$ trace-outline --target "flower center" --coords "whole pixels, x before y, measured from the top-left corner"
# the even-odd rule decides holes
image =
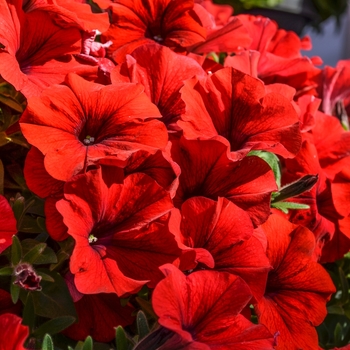
[[[84,138],[83,143],[86,145],[90,145],[94,143],[94,137],[92,137],[88,135]]]
[[[88,240],[89,244],[97,242],[98,239],[92,234],[90,234],[88,238]]]

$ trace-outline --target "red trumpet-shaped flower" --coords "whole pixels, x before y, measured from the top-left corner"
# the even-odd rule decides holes
[[[183,216],[181,227],[181,232],[186,245],[193,248],[198,252],[197,259],[201,267],[205,265],[217,271],[225,271],[240,276],[249,286],[255,298],[260,299],[264,293],[266,284],[267,274],[270,269],[270,265],[262,246],[258,239],[253,235],[253,226],[248,214],[231,202],[224,198],[219,198],[217,202],[207,198],[201,197],[195,197],[188,200],[182,205],[181,212]],[[213,266],[207,265],[210,261],[204,251],[210,253],[214,261]]]
[[[75,245],[70,262],[70,270],[75,276],[75,284],[79,292],[84,294],[107,293],[115,293],[119,296],[137,291],[146,283],[152,288],[162,277],[158,267],[166,263],[171,263],[180,256],[181,252],[173,234],[169,231],[168,214],[173,207],[169,193],[163,189],[151,178],[143,173],[133,174],[126,177],[123,184],[114,183],[107,185],[103,178],[113,178],[113,174],[107,174],[98,169],[76,176],[65,184],[65,198],[56,204],[58,210],[61,214],[69,234],[75,239]]]
[[[2,350],[25,350],[24,343],[26,339],[29,335],[29,327],[21,324],[22,319],[14,314],[6,313],[0,316],[0,326],[1,330],[0,335],[0,342]]]
[[[179,207],[185,200],[192,197],[201,196],[216,200],[220,197],[225,197],[247,212],[255,225],[260,224],[266,220],[270,213],[270,200],[271,192],[277,189],[272,171],[265,161],[255,156],[246,157],[239,161],[232,160],[229,156],[229,146],[227,141],[221,137],[217,137],[210,140],[188,140],[181,138],[179,142],[173,142],[172,152],[173,160],[180,165],[181,173],[179,180],[179,187],[174,199],[175,205]]]
[[[315,240],[312,232],[303,227],[294,225],[278,215],[271,215],[268,221],[262,225],[268,240],[267,255],[273,268],[269,273],[264,297],[256,305],[259,322],[265,325],[272,333],[279,332],[277,350],[318,349],[318,340],[315,326],[319,325],[327,314],[326,303],[335,289],[328,273],[313,259],[313,252],[315,248]]]
[[[183,130],[185,138],[192,139],[200,137],[210,138],[220,134],[230,142],[232,157],[241,158],[253,149],[269,151],[288,158],[294,157],[300,148],[301,140],[299,129],[299,120],[292,104],[286,97],[265,86],[261,81],[232,68],[226,68],[220,70],[204,79],[197,78],[187,81],[181,91],[182,97],[186,105],[186,110],[178,124]]]
[[[181,271],[171,265],[167,264],[161,268],[167,277],[158,284],[153,293],[152,302],[155,312],[159,317],[159,324],[173,331],[181,338],[182,346],[178,348],[191,350],[200,349],[206,350],[213,349],[227,350],[231,349],[244,350],[248,349],[255,350],[263,350],[273,349],[274,340],[263,325],[255,325],[246,319],[241,313],[243,309],[251,298],[250,290],[241,278],[224,272],[208,271],[201,271],[195,272],[186,277]],[[164,349],[169,349],[165,344]]]
[[[176,50],[184,51],[186,47],[193,45],[204,40],[206,36],[206,31],[203,27],[197,15],[193,10],[194,0],[173,1],[171,0],[135,0],[132,4],[127,0],[117,0],[109,3],[112,14],[111,26],[107,32],[103,33],[102,37],[104,41],[112,40],[113,44],[108,50],[116,61],[120,62],[124,60],[126,54],[131,53],[135,48],[147,43],[155,41]],[[103,1],[102,7],[107,3]]]
[[[164,148],[167,143],[167,133],[164,124],[154,119],[161,117],[158,110],[143,92],[143,86],[127,83],[106,86],[88,82],[73,73],[66,78],[66,86],[54,86],[46,90],[40,97],[30,99],[28,107],[21,120],[22,131],[29,142],[40,150],[45,156],[45,167],[48,173],[55,179],[65,181],[89,166],[95,158],[99,159],[112,154],[123,161],[140,149]]]

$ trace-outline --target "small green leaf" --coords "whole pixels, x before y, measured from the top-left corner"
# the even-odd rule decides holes
[[[10,290],[11,298],[14,304],[16,304],[19,298],[20,288],[19,286],[12,283],[11,284]]]
[[[342,269],[339,266],[338,272],[339,270],[339,274],[341,285],[341,289],[342,293],[340,302],[343,305],[349,302],[349,285],[345,275]]]
[[[69,236],[69,238],[61,242],[57,242],[60,244],[61,248],[58,252],[57,255],[57,263],[50,265],[50,271],[54,271],[59,269],[65,262],[65,261],[69,259],[72,253],[74,246],[75,243],[73,238]]]
[[[37,217],[36,222],[37,222],[37,226],[40,228],[41,232],[47,232],[45,223],[45,219],[42,217]]]
[[[29,215],[23,215],[18,225],[18,230],[22,232],[29,233],[37,234],[42,233],[42,230],[40,226],[38,225],[37,218],[33,217]]]
[[[155,320],[157,320],[157,317],[153,310],[151,302],[143,299],[144,298],[136,297],[135,299],[145,313],[150,316]]]
[[[248,156],[257,156],[267,162],[271,168],[274,174],[275,178],[278,188],[282,187],[281,186],[281,172],[280,163],[278,157],[274,154],[270,152],[255,150],[249,152]]]
[[[15,234],[12,238],[11,255],[11,261],[14,266],[18,265],[20,262],[22,258],[22,249],[21,244],[19,240]]]
[[[18,224],[21,219],[24,212],[25,206],[25,199],[23,196],[17,195],[13,203],[12,208],[13,211]]]
[[[93,350],[93,341],[91,337],[92,336],[89,336],[85,339],[82,350]]]
[[[73,316],[75,319],[77,316],[75,310],[74,304],[65,282],[62,276],[58,273],[54,272],[50,272],[46,270],[46,273],[54,279],[55,282],[41,281],[42,290],[39,292],[34,292],[32,293],[34,304],[35,309],[35,313],[39,316],[50,318],[57,318],[63,316]]]
[[[302,204],[298,203],[290,202],[278,202],[274,203],[271,203],[271,207],[274,208],[278,209],[287,214],[289,209],[295,209],[293,210],[300,209],[308,209],[310,208],[309,205]]]
[[[54,347],[52,339],[49,334],[46,334],[44,337],[42,345],[42,350],[54,350]]]
[[[42,277],[42,281],[55,282],[55,280],[49,275],[43,272],[39,269],[36,269],[37,274],[41,276]]]
[[[211,52],[207,54],[207,58],[211,59],[217,63],[219,63],[220,59],[218,55],[214,52]]]
[[[129,338],[127,336],[123,328],[124,327],[118,326],[116,329],[116,349],[119,350],[128,350],[131,342]]]
[[[140,340],[149,334],[150,331],[147,319],[143,311],[139,310],[136,317],[137,327],[138,331],[139,339]]]
[[[36,319],[35,315],[34,306],[32,295],[31,293],[27,293],[27,297],[26,299],[24,308],[23,313],[23,319],[22,323],[28,326],[30,330],[33,330],[35,323],[35,319]]]
[[[41,250],[40,254],[36,254],[33,256],[29,255],[29,258],[33,260],[32,264],[40,265],[41,264],[48,264],[57,262],[57,258],[55,253],[51,248],[47,247],[46,243],[38,243],[38,241],[34,239],[26,239],[22,241],[22,248],[25,256],[31,252],[29,251],[34,251],[30,254],[35,253],[35,249],[37,249]],[[39,248],[41,248],[44,247],[43,251]],[[26,257],[23,257],[23,261],[24,259]]]
[[[344,315],[344,311],[341,305],[332,305],[327,307],[328,314],[340,315]]]
[[[27,262],[33,264],[39,256],[40,256],[47,246],[46,243],[40,243],[36,245],[23,256],[22,260],[23,262]]]
[[[337,324],[334,331],[334,339],[335,345],[337,345],[341,343],[342,339],[343,328],[340,323],[337,323]]]
[[[12,275],[13,271],[13,268],[9,266],[5,267],[4,267],[0,269],[0,276],[8,276]]]
[[[40,337],[47,333],[52,334],[50,335],[56,334],[62,331],[74,323],[76,319],[74,317],[70,316],[63,316],[61,317],[55,318],[48,321],[44,323],[33,332],[33,336],[38,337]]]

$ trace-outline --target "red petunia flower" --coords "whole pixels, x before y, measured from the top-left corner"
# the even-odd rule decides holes
[[[26,13],[22,10],[22,0],[0,0],[0,42],[5,48],[0,49],[0,70],[2,77],[27,97],[39,95],[42,90],[50,85],[63,82],[66,75],[70,72],[96,76],[97,67],[82,64],[76,61],[72,55],[81,51],[81,34],[78,27],[63,28],[55,23],[49,12],[36,10]]]
[[[112,71],[111,76],[112,83],[124,82],[141,83],[145,88],[145,92],[150,99],[159,109],[162,115],[161,121],[172,131],[179,129],[176,122],[184,111],[185,107],[180,95],[179,91],[182,86],[184,81],[191,78],[195,75],[202,76],[206,76],[206,74],[200,65],[192,59],[188,57],[179,55],[175,53],[168,48],[155,43],[151,43],[146,45],[143,45],[132,52],[131,56],[127,55],[126,62],[118,66]]]
[[[217,202],[207,198],[201,197],[195,197],[186,201],[181,208],[182,218],[181,228],[184,244],[196,250],[200,248],[199,255],[196,256],[201,268],[204,264],[216,271],[225,271],[239,276],[247,283],[251,290],[254,297],[260,299],[264,293],[266,284],[267,274],[271,267],[260,242],[253,234],[253,226],[248,214],[231,202],[224,198],[219,197]],[[205,249],[212,255],[214,262],[214,266],[207,265],[207,258],[202,251]]]
[[[160,325],[178,334],[182,341],[182,345],[179,349],[189,350],[202,349],[220,349],[224,350],[237,349],[265,350],[273,349],[274,339],[263,325],[255,325],[246,319],[241,313],[243,309],[251,298],[250,290],[241,278],[224,272],[208,271],[201,271],[195,272],[186,277],[181,271],[171,265],[167,264],[161,268],[166,276],[155,288],[152,298],[152,304],[155,312],[159,317],[158,321]]]
[[[30,99],[26,110],[21,120],[22,131],[29,142],[40,150],[45,156],[45,167],[48,173],[55,179],[65,181],[86,168],[92,164],[92,159],[96,159],[113,154],[121,160],[125,160],[140,149],[151,150],[164,148],[167,144],[168,137],[164,124],[154,119],[161,117],[158,110],[143,92],[143,86],[134,84],[120,84],[105,86],[89,82],[71,73],[66,80],[67,86],[54,86],[46,90],[41,97]]]
[[[300,93],[314,91],[315,94],[317,85],[320,81],[321,70],[315,66],[323,63],[319,57],[309,58],[301,55],[301,50],[309,50],[311,46],[310,38],[306,37],[301,39],[293,32],[279,29],[275,22],[261,16],[243,15],[239,15],[238,17],[248,31],[252,40],[248,53],[243,52],[237,56],[228,56],[225,61],[225,65],[239,69],[239,65],[241,65],[243,59],[248,64],[255,65],[254,69],[257,73],[259,78],[263,80],[266,84],[277,83],[287,84],[293,87]],[[257,56],[254,52],[258,52]],[[253,60],[250,59],[255,56]]]
[[[114,183],[107,186],[103,179],[111,179],[114,174],[103,174],[100,168],[77,176],[65,184],[65,198],[56,204],[57,209],[62,215],[69,234],[75,239],[75,245],[70,262],[70,270],[75,276],[75,285],[82,294],[109,293],[115,293],[119,296],[137,291],[146,283],[152,288],[162,277],[158,267],[165,263],[171,263],[180,256],[181,252],[173,234],[169,231],[168,214],[173,207],[169,194],[147,175],[139,173],[130,175],[125,179],[123,184]]]
[[[318,343],[317,333],[315,327],[322,322],[327,313],[326,304],[335,289],[330,277],[323,267],[314,260],[313,253],[315,246],[315,240],[312,232],[303,227],[294,225],[278,215],[273,214],[262,226],[267,236],[268,242],[267,255],[274,270],[269,272],[265,295],[255,306],[259,322],[265,325],[272,333],[279,332],[277,350],[317,349]]]
[[[315,116],[315,125],[311,131],[312,136],[312,140],[315,145],[320,163],[322,168],[330,179],[333,179],[335,175],[343,169],[343,168],[348,166],[350,159],[350,131],[345,131],[338,119],[336,117],[328,115],[318,111]]]
[[[0,330],[1,328],[0,337],[1,350],[25,350],[24,343],[29,335],[29,327],[21,324],[22,319],[14,314],[6,313],[1,315],[0,316]]]
[[[181,170],[181,174],[179,180],[179,187],[173,202],[178,207],[187,199],[197,196],[201,196],[216,200],[220,197],[225,197],[247,212],[255,225],[257,225],[265,221],[270,213],[270,200],[271,192],[277,190],[273,172],[266,162],[259,158],[254,156],[246,157],[239,161],[233,161],[229,156],[229,144],[223,137],[217,137],[210,140],[188,140],[181,138],[179,142],[174,142],[172,149],[172,156],[175,162],[179,163]]]
[[[194,0],[173,1],[169,0],[133,0],[132,7],[129,0],[116,0],[109,2],[109,7],[112,12],[111,26],[107,32],[103,33],[102,37],[105,42],[111,40],[114,44],[107,50],[116,62],[121,63],[124,59],[126,54],[131,53],[134,49],[143,44],[155,41],[169,47],[174,50],[185,51],[186,47],[193,45],[204,40],[206,36],[206,31],[202,26],[198,17],[193,10]],[[102,7],[106,6],[106,1],[103,1]]]
[[[231,157],[239,159],[246,155],[250,150],[255,149],[269,151],[288,158],[295,156],[299,150],[301,142],[298,116],[291,102],[287,98],[264,85],[261,81],[232,68],[225,68],[209,76],[205,81],[198,78],[185,82],[185,86],[181,90],[182,98],[186,105],[186,112],[182,115],[178,125],[183,129],[184,135],[187,139],[204,138],[210,138],[220,134],[230,142],[231,150]]]
[[[4,251],[8,247],[12,244],[12,236],[17,233],[17,227],[16,229],[17,223],[14,214],[6,198],[0,195],[0,253]]]

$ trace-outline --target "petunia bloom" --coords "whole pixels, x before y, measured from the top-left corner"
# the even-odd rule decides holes
[[[273,349],[274,339],[263,325],[255,325],[246,319],[241,313],[243,309],[251,298],[250,290],[241,278],[224,272],[208,271],[199,271],[186,276],[174,266],[167,264],[161,268],[166,276],[155,288],[152,298],[152,304],[155,312],[159,317],[158,321],[160,325],[175,332],[182,339],[182,345],[179,349],[189,350],[202,349],[219,349],[224,350],[235,349],[244,350],[249,349],[254,350]]]
[[[228,141],[219,136],[209,140],[186,140],[183,136],[178,142],[174,142],[171,150],[174,161],[180,165],[181,170],[181,174],[179,178],[179,184],[174,201],[175,205],[178,207],[187,199],[192,197],[201,196],[216,200],[220,197],[226,198],[248,213],[254,225],[258,225],[265,221],[270,213],[270,201],[271,193],[277,189],[275,180],[271,169],[265,161],[255,156],[246,157],[239,161],[235,161],[230,158]]]
[[[55,179],[65,181],[86,168],[93,163],[93,159],[113,154],[121,160],[125,160],[135,152],[141,149],[163,149],[167,145],[168,137],[164,124],[154,119],[161,117],[157,107],[152,104],[144,93],[141,85],[127,83],[105,86],[89,82],[71,73],[66,80],[66,86],[57,85],[48,89],[39,97],[30,99],[26,110],[21,120],[21,129],[30,144],[38,148],[45,156],[45,167],[48,173]]]
[[[108,31],[102,34],[102,40],[107,41],[112,40],[113,45],[108,48],[108,52],[116,62],[121,63],[124,59],[126,54],[131,53],[135,48],[147,43],[156,41],[177,51],[185,51],[185,48],[205,40],[206,32],[193,9],[194,5],[194,0],[173,1],[169,0],[138,0],[134,1],[131,7],[129,0],[117,0],[108,2],[103,1],[102,7],[108,6],[112,13],[111,20],[111,25]]]
[[[169,230],[168,215],[173,206],[169,193],[163,189],[151,178],[145,174],[138,173],[127,176],[122,184],[114,183],[106,184],[103,178],[113,178],[113,174],[103,174],[100,168],[72,178],[65,184],[64,193],[65,198],[56,203],[56,207],[63,217],[64,222],[68,229],[68,234],[74,238],[75,245],[70,262],[70,270],[75,276],[74,282],[79,292],[84,294],[107,293],[115,293],[119,296],[136,292],[146,283],[152,288],[162,277],[158,267],[166,263],[171,263],[180,256],[181,252],[173,234]]]
[[[176,123],[182,113],[184,113],[185,107],[179,92],[184,83],[184,81],[191,78],[195,75],[202,76],[206,76],[206,74],[200,65],[195,61],[188,57],[176,54],[168,48],[155,43],[140,46],[129,55],[126,56],[126,61],[114,69],[111,73],[111,77],[112,83],[126,82],[139,83],[145,87],[145,92],[150,99],[159,109],[162,115],[161,121],[172,131],[179,129]]]
[[[178,124],[183,130],[184,135],[187,139],[208,138],[220,135],[226,138],[230,142],[231,158],[240,159],[253,149],[263,150],[275,153],[287,158],[295,156],[300,148],[301,140],[298,116],[290,100],[270,87],[265,87],[261,81],[232,68],[224,68],[209,76],[205,79],[195,78],[185,82],[185,86],[181,90],[182,98],[186,105],[186,110]]]
[[[184,202],[181,208],[181,212],[183,217],[181,224],[181,231],[184,243],[198,252],[197,259],[200,264],[200,268],[211,268],[216,271],[225,271],[239,276],[247,283],[256,299],[261,298],[265,290],[267,275],[271,267],[259,239],[255,237],[252,223],[248,214],[233,203],[224,198],[219,197],[217,201],[212,200],[204,197],[193,197]],[[203,250],[208,252],[213,258],[214,262],[213,266],[208,265],[208,258]]]
[[[24,343],[29,335],[29,327],[21,324],[22,319],[14,314],[6,313],[1,315],[0,316],[0,326],[1,330],[0,335],[0,342],[2,350],[25,350]]]
[[[2,77],[27,97],[39,95],[43,89],[51,85],[63,82],[66,75],[70,72],[95,76],[97,72],[97,67],[80,64],[71,54],[78,54],[81,50],[81,34],[78,26],[71,26],[63,28],[54,21],[49,12],[36,9],[27,13],[22,10],[22,0],[14,0],[10,1],[0,0],[0,43],[5,47],[0,49],[0,70]]]
[[[259,322],[265,325],[272,333],[279,332],[277,350],[317,349],[318,343],[317,333],[315,327],[322,322],[327,313],[326,304],[335,289],[330,277],[321,265],[317,263],[313,257],[313,252],[315,248],[315,240],[312,232],[303,227],[294,225],[278,215],[272,214],[267,222],[262,225],[268,240],[267,255],[273,268],[269,273],[267,283],[265,295],[255,306]]]

